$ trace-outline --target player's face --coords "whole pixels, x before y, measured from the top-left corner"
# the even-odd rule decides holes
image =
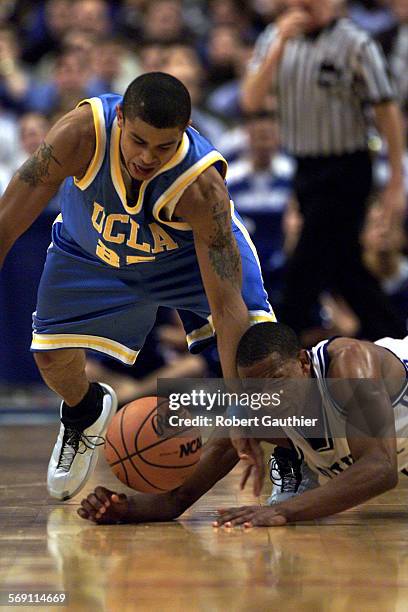
[[[269,407],[264,407],[264,411],[274,416],[286,416],[296,414],[301,415],[309,399],[307,380],[311,378],[310,374],[311,368],[307,352],[302,350],[297,358],[283,361],[277,353],[273,353],[263,360],[249,367],[238,367],[238,374],[241,379],[251,379],[243,383],[247,391],[267,393],[272,397],[275,393],[279,395],[279,404],[272,403]],[[263,379],[258,382],[252,379]]]
[[[125,165],[127,170],[133,179],[140,181],[148,180],[162,168],[175,154],[181,142],[183,136],[184,130],[178,127],[160,129],[152,126],[146,123],[139,118],[131,120],[125,120],[120,109],[117,111],[118,121],[118,125],[121,129],[121,138],[120,143],[122,159]]]

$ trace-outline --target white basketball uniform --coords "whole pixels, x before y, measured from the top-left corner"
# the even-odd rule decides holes
[[[327,350],[330,340],[324,340],[308,351],[313,366],[315,377],[322,399],[321,408],[322,412],[321,416],[324,432],[324,438],[305,438],[299,429],[293,427],[283,428],[295,446],[300,456],[304,458],[311,469],[319,475],[319,481],[323,483],[343,471],[354,463],[346,437],[346,421],[340,407],[329,395],[326,378],[330,362],[330,358]],[[397,441],[398,469],[408,476],[408,410],[408,336],[402,340],[384,338],[374,343],[389,350],[401,361],[406,370],[407,379],[398,396],[392,399],[392,405],[394,410]],[[335,435],[330,434],[335,431]]]

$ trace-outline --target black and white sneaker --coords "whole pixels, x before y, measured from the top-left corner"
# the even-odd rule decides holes
[[[266,503],[270,505],[283,502],[294,496],[315,488],[319,485],[317,474],[312,471],[305,462],[302,461],[293,450],[281,447],[276,447],[269,461],[270,477],[273,487],[272,492]]]
[[[114,390],[106,384],[99,383],[104,390],[103,403],[101,414],[95,422],[84,430],[80,430],[70,425],[66,426],[61,422],[59,434],[48,467],[47,486],[50,496],[60,500],[67,500],[75,496],[84,486],[94,471],[98,456],[98,447],[104,444],[104,436],[109,424],[117,410],[117,399]]]

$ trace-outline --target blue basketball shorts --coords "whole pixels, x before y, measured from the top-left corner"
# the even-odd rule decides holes
[[[181,248],[179,253],[173,253],[156,264],[146,263],[134,265],[128,269],[114,268],[98,262],[78,249],[73,250],[60,242],[53,230],[53,241],[50,246],[39,286],[36,310],[33,314],[33,336],[31,350],[35,352],[71,348],[80,348],[101,352],[130,366],[134,363],[147,335],[154,324],[158,306],[177,308],[185,329],[189,350],[195,354],[214,341],[214,331],[208,302],[203,285],[194,246]],[[234,225],[234,233],[242,256],[243,281],[242,294],[249,311],[252,323],[276,320],[263,286],[261,270],[255,249],[242,222],[237,220],[240,225]]]

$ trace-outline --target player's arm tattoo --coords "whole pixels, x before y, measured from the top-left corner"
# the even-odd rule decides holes
[[[60,166],[62,165],[54,155],[52,145],[43,142],[38,149],[21,167],[18,172],[20,178],[23,182],[27,183],[32,187],[36,187],[45,178],[49,177],[49,167],[51,160],[52,160]]]
[[[240,290],[241,286],[241,259],[239,251],[232,232],[229,214],[226,210],[222,202],[216,202],[211,208],[214,229],[212,233],[209,237],[209,258],[213,269],[222,280],[228,280],[236,289]]]

